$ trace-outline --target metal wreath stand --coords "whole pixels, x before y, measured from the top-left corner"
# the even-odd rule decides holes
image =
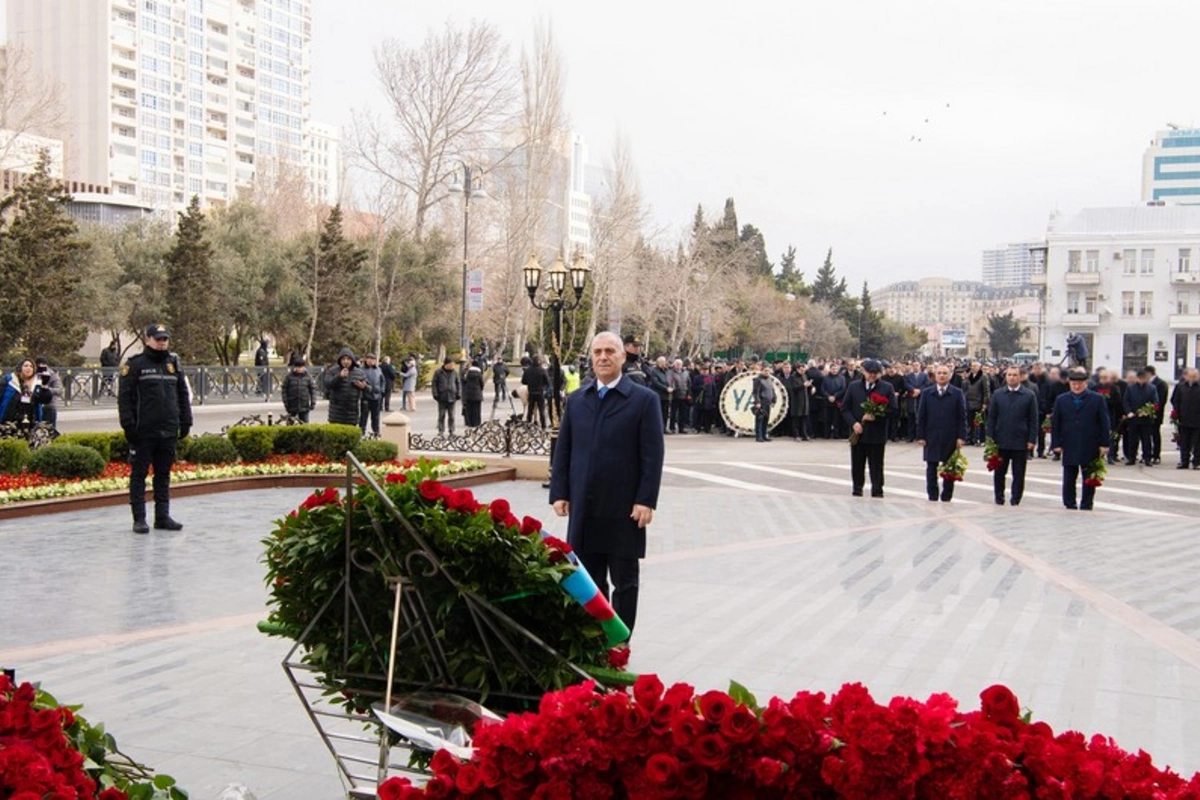
[[[500,689],[488,697],[535,703],[541,698],[513,692],[497,667],[494,652],[502,647],[531,679],[537,679],[521,652],[530,648],[547,653],[586,680],[596,679],[481,596],[464,588],[443,566],[420,532],[406,519],[357,458],[347,452],[345,549],[342,578],[286,655],[281,665],[349,788],[348,798],[375,798],[378,785],[393,774],[428,775],[404,762],[414,744],[387,728],[375,716],[335,707],[323,698],[331,691],[310,676],[317,670],[301,661],[300,652],[317,623],[327,614],[335,613],[340,599],[343,649],[340,674],[379,683],[378,691],[355,690],[361,695],[382,699],[385,710],[392,710],[394,690],[447,692],[473,698],[479,693],[452,675],[428,607],[414,577],[446,581],[465,604],[473,622],[476,635]],[[385,561],[394,572],[385,574],[386,587],[394,594],[388,655],[378,650],[350,579],[355,570],[371,571]],[[370,508],[362,505],[378,538],[382,553],[357,550],[350,544],[355,505],[348,502],[360,481],[370,486],[392,518],[380,520]],[[370,643],[379,673],[353,673],[347,668],[352,634],[362,632]],[[383,529],[385,520],[399,524],[417,546],[397,558],[393,556]],[[422,660],[425,681],[394,678],[395,659],[403,650]],[[363,731],[374,727],[374,736]]]

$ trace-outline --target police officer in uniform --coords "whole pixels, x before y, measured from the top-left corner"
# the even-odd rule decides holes
[[[150,466],[154,467],[153,485],[155,508],[154,528],[166,530],[180,530],[184,526],[171,518],[169,512],[169,493],[170,471],[175,458],[177,440],[187,436],[193,422],[189,389],[183,376],[177,355],[168,351],[170,334],[162,324],[151,324],[145,330],[145,351],[128,359],[121,369],[118,403],[121,426],[128,442],[132,469],[130,479],[130,500],[133,517],[133,533],[149,534],[145,506],[145,479]]]

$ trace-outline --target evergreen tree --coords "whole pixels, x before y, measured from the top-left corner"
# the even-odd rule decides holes
[[[747,251],[748,271],[753,275],[769,277],[773,274],[774,266],[770,261],[767,255],[764,237],[760,230],[753,225],[747,224],[743,226],[739,239],[742,245]]]
[[[732,258],[739,248],[739,231],[734,201],[732,197],[726,200],[723,218],[709,230],[707,237],[717,260],[722,261]]]
[[[859,339],[860,345],[860,351],[862,355],[880,358],[885,357],[897,357],[904,354],[885,352],[886,342],[884,321],[882,313],[873,309],[868,284],[864,281],[861,295],[855,308],[858,316],[856,329],[852,327]]]
[[[302,269],[310,300],[309,335],[305,350],[315,362],[330,363],[342,347],[353,346],[359,340],[370,321],[368,316],[359,306],[361,274],[368,254],[346,238],[343,233],[341,208],[338,204],[332,210],[324,225],[315,249],[310,247]]]
[[[194,195],[186,211],[180,213],[173,247],[165,258],[167,269],[167,308],[172,338],[172,349],[186,362],[203,363],[214,355],[221,327],[216,315],[216,295],[213,277],[211,248],[205,237],[205,219],[200,209],[198,196]]]
[[[693,222],[693,238],[697,239],[703,236],[706,232],[708,227],[704,217],[702,205],[698,203]]]
[[[832,260],[832,248],[829,248],[825,261],[819,270],[812,286],[812,297],[814,301],[828,305],[836,311],[846,294],[846,289],[844,279],[839,283]]]
[[[789,245],[788,249],[781,257],[779,273],[775,277],[775,284],[778,291],[785,294],[791,294],[797,297],[811,297],[812,289],[804,283],[804,274],[796,269],[796,251],[794,246]]]
[[[33,172],[22,181],[2,206],[15,214],[4,236],[0,268],[0,352],[39,355],[61,365],[78,363],[77,352],[86,339],[86,304],[80,301],[84,270],[79,268],[90,245],[79,234],[76,224],[66,213],[64,205],[72,199],[60,183],[49,174],[50,159],[47,151],[42,149]]]
[[[988,317],[988,326],[985,330],[993,355],[997,357],[1005,357],[1021,350],[1020,341],[1028,332],[1028,328],[1021,325],[1019,321],[1015,319],[1013,311],[1009,311],[1006,315],[993,314]]]

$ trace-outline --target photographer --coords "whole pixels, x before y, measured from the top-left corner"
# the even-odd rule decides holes
[[[31,358],[22,360],[15,371],[4,376],[3,380],[4,388],[0,398],[0,422],[15,423],[31,426],[42,420],[42,408],[52,397],[50,390],[38,375],[35,363]]]
[[[59,399],[63,397],[63,388],[61,380],[55,371],[51,369],[45,357],[38,357],[35,361],[36,374],[42,386],[49,390],[49,398],[42,406],[41,420],[56,429],[58,405]]]

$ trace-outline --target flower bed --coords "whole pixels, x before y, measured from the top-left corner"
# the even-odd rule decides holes
[[[56,480],[33,473],[0,474],[0,505],[23,501],[79,496],[104,492],[127,491],[130,465],[122,462],[109,462],[100,478],[89,479]],[[273,455],[260,462],[217,465],[200,465],[179,461],[172,470],[172,484],[247,476],[303,474],[333,474],[345,472],[344,462],[330,460],[318,455]],[[439,476],[484,469],[485,464],[480,460],[465,459],[454,461],[444,461],[436,466]],[[366,466],[373,476],[380,477],[394,471],[413,467],[418,461],[406,460],[374,463]]]
[[[861,684],[847,684],[829,699],[822,693],[799,692],[790,701],[774,697],[763,707],[737,683],[729,693],[712,691],[697,695],[689,684],[676,684],[667,690],[655,675],[640,676],[631,693],[597,695],[589,683],[545,695],[537,713],[514,715],[501,722],[477,727],[472,760],[463,763],[443,750],[432,759],[432,777],[424,788],[414,788],[406,778],[390,778],[378,788],[380,800],[423,800],[427,798],[564,798],[694,798],[768,800],[775,798],[845,798],[854,800],[1016,798],[1026,799],[1151,798],[1166,800],[1200,797],[1200,774],[1187,781],[1169,770],[1156,768],[1146,753],[1128,754],[1107,738],[1071,732],[1055,735],[1048,725],[1022,716],[1016,696],[1004,686],[993,686],[981,693],[981,710],[963,713],[949,695],[936,694],[923,702],[901,697],[879,705]]]
[[[0,798],[10,800],[185,800],[187,794],[176,787],[173,779],[165,775],[157,775],[120,753],[112,736],[101,725],[91,726],[78,712],[81,706],[62,706],[51,696],[27,683],[15,687],[6,675],[0,674]]]

